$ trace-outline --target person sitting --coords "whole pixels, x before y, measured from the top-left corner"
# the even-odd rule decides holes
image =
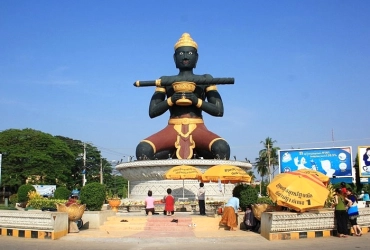
[[[245,226],[246,230],[250,230],[251,231],[256,232],[256,229],[258,225],[257,220],[256,220],[253,212],[252,209],[251,205],[248,205],[246,209],[244,217],[243,222]]]
[[[154,199],[152,196],[152,192],[150,189],[148,192],[148,196],[145,200],[145,207],[146,215],[150,214],[149,213],[149,211],[152,215],[155,214]]]
[[[168,188],[167,190],[167,194],[168,195],[164,196],[163,200],[164,204],[165,202],[164,215],[171,216],[174,214],[174,209],[175,199],[173,195],[172,197],[172,192],[171,188]]]
[[[68,200],[65,204],[67,207],[71,205],[72,204],[76,204],[78,200],[78,196],[73,194],[72,194]]]

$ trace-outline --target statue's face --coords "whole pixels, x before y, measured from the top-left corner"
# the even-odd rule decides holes
[[[174,54],[174,59],[176,66],[176,68],[183,69],[192,69],[196,67],[196,65],[198,58],[198,54],[196,49],[190,46],[183,46],[185,47],[181,47],[177,48]]]

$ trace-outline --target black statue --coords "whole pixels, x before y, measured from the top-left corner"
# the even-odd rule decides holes
[[[167,126],[162,130],[141,141],[136,148],[136,156],[137,160],[174,158],[181,159],[190,159],[196,157],[207,159],[229,159],[230,155],[230,148],[227,142],[222,138],[207,129],[204,124],[202,117],[202,111],[203,111],[213,116],[222,117],[224,111],[222,99],[217,89],[216,84],[234,84],[234,78],[213,78],[210,74],[200,75],[193,74],[193,70],[196,66],[198,58],[197,45],[193,40],[188,33],[184,33],[175,46],[174,61],[180,73],[176,76],[164,76],[155,81],[140,82],[138,81],[133,85],[138,86],[157,86],[154,94],[151,99],[149,109],[149,117],[154,118],[163,114],[168,110],[170,111],[170,118]]]

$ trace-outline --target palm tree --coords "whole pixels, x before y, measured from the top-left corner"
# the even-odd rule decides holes
[[[253,183],[253,182],[256,178],[255,174],[254,176],[254,171],[253,170],[249,170],[248,172],[247,170],[247,174],[251,177],[251,181],[249,182]]]
[[[264,147],[263,149],[259,151],[259,158],[256,158],[255,166],[254,167],[261,176],[262,178],[267,175],[269,176],[269,182],[271,182],[272,176],[275,170],[275,166],[278,166],[278,153],[279,147],[275,147],[273,146],[277,141],[269,137],[268,137],[263,141],[259,142],[262,143]],[[271,166],[273,169],[273,171],[271,171]]]

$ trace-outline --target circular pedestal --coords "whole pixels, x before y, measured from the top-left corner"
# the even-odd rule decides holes
[[[167,160],[148,160],[129,162],[120,164],[115,168],[129,181],[129,198],[136,200],[144,200],[147,195],[148,190],[152,190],[154,198],[161,199],[166,193],[167,188],[172,188],[172,194],[176,199],[184,197],[194,201],[199,188],[199,182],[195,180],[166,180],[164,176],[169,169],[175,166],[184,165],[188,165],[196,167],[203,173],[209,168],[215,165],[231,165],[239,167],[247,171],[251,169],[252,165],[246,162],[225,160],[191,159],[169,159]],[[205,183],[206,195],[207,198],[217,200],[225,200],[232,196],[232,191],[235,185],[233,184],[222,184],[221,187],[217,183],[213,182],[214,183]]]

